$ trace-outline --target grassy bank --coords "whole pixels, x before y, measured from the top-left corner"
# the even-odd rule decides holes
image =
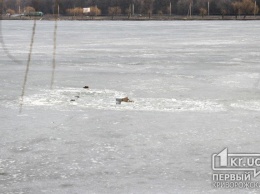
[[[17,16],[2,16],[2,20],[30,20],[34,19],[41,20],[54,20],[58,18],[60,20],[132,20],[136,21],[151,20],[260,20],[260,16],[259,15],[255,16],[245,16],[247,17],[241,16],[235,16],[225,15],[227,16],[216,15],[204,16],[204,17],[196,15],[194,16],[189,16],[171,15],[173,16],[165,15],[160,16],[158,15],[153,15],[149,17],[150,16],[144,15],[135,15],[130,17],[126,16],[92,16],[94,17],[88,16],[59,16],[49,15],[45,15],[42,17],[37,17]]]

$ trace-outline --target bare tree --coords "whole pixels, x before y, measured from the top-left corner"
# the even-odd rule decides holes
[[[92,18],[93,20],[94,16],[101,15],[101,10],[96,6],[92,6],[91,5],[89,14]]]
[[[192,2],[191,0],[178,0],[177,6],[178,8],[178,13],[182,15],[184,15],[188,13],[189,11],[190,13],[190,6]]]
[[[224,8],[222,8],[221,11],[222,19],[224,19],[224,17],[227,13],[227,10]]]
[[[7,9],[6,12],[7,13],[11,15],[15,14],[15,10],[11,9]]]
[[[109,15],[113,16],[112,17],[112,21],[113,20],[115,15],[121,14],[121,8],[118,6],[114,6],[116,7],[109,7],[108,10]]]
[[[0,0],[0,21],[2,19],[2,15],[4,11],[4,6],[5,8],[4,4],[4,0]]]
[[[144,13],[145,13],[149,15],[149,19],[150,19],[153,12],[154,5],[153,7],[154,0],[144,0],[144,7],[143,5]]]
[[[164,15],[163,14],[163,11],[161,10],[157,10],[157,14],[160,16]]]
[[[202,8],[206,8],[207,6],[207,4],[208,0],[197,0],[193,2],[193,6],[195,10],[195,11],[199,11],[199,14],[201,14],[200,9]]]
[[[222,19],[224,19],[224,17],[227,13],[228,15],[232,9],[231,0],[218,0],[216,6],[217,4],[217,8],[219,9],[222,16]]]
[[[232,5],[234,12],[236,16],[236,20],[237,18],[237,16],[240,15],[241,11],[241,2],[235,1],[237,2],[233,2]]]
[[[129,7],[129,8],[126,9],[125,12],[128,16],[128,20],[130,18],[131,14],[131,6],[130,8],[131,4]]]
[[[202,17],[203,18],[207,13],[207,9],[204,8],[200,8],[200,14]]]
[[[253,0],[243,0],[241,3],[241,11],[243,15],[244,13],[244,19],[245,19],[247,15],[251,14],[255,14],[253,13],[257,10],[255,10],[255,4]],[[256,9],[259,10],[258,6],[256,6],[257,7]]]

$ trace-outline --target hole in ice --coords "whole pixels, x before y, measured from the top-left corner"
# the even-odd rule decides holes
[[[204,100],[183,99],[161,98],[134,98],[134,103],[123,103],[119,106],[116,105],[115,100],[120,99],[121,96],[121,103],[127,94],[123,92],[114,90],[102,89],[90,89],[86,90],[82,88],[81,89],[75,88],[60,88],[55,90],[40,90],[36,94],[24,97],[24,106],[40,106],[47,107],[58,110],[64,110],[71,109],[71,105],[72,106],[81,110],[85,108],[99,109],[108,110],[116,110],[120,111],[124,110],[145,111],[162,111],[166,112],[183,111],[200,111],[213,112],[226,111],[225,106],[213,100]],[[71,101],[72,103],[68,103]]]

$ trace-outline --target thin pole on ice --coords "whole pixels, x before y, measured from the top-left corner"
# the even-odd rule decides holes
[[[53,35],[53,53],[52,68],[51,83],[50,87],[51,91],[53,89],[54,81],[55,74],[56,64],[56,53],[57,37],[56,39],[57,35],[57,28],[58,24],[59,12],[59,4],[58,7],[58,18],[56,15],[55,19],[55,23]],[[57,1],[56,2],[57,4]]]
[[[30,45],[30,49],[29,50],[27,62],[25,74],[23,83],[22,87],[22,91],[20,99],[20,104],[19,113],[23,112],[22,111],[24,99],[25,92],[27,80],[30,66],[31,62],[32,49],[33,49],[34,40],[36,28],[36,20],[34,20],[33,28],[32,33]]]

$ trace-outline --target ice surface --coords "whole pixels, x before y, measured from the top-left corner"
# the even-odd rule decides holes
[[[33,25],[33,21],[2,21],[2,32],[4,43],[0,49],[0,119],[1,123],[0,138],[0,193],[123,193],[257,193],[259,190],[217,190],[212,185],[211,154],[219,152],[227,146],[231,152],[252,152],[259,153],[260,69],[259,38],[260,24],[256,21],[126,21],[58,21],[55,79],[53,89],[50,89],[52,72],[54,21],[37,21],[35,38],[32,53],[32,58],[23,101],[22,112],[19,113],[22,88],[28,56]],[[127,96],[135,102],[116,105],[116,98]],[[87,84],[91,89],[82,89]]]

